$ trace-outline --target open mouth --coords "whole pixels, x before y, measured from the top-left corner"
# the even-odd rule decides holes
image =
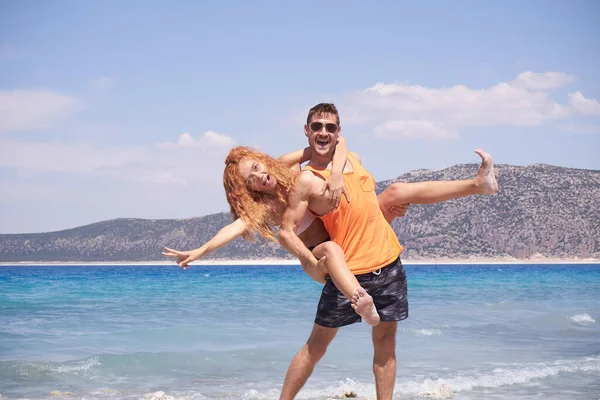
[[[322,147],[327,146],[330,142],[329,138],[324,138],[326,139],[316,139],[316,141],[315,141],[317,145]]]
[[[270,181],[271,180],[270,175],[268,175],[264,178],[263,183],[263,185],[267,185]]]

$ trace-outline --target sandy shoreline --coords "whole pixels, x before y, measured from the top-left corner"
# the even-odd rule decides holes
[[[466,259],[444,260],[402,260],[404,265],[459,265],[482,264],[498,265],[515,264],[600,264],[600,259],[541,259]],[[168,261],[145,261],[133,262],[129,261],[117,262],[12,262],[0,262],[0,266],[93,266],[91,265],[108,266],[174,266],[175,262],[166,260]],[[268,266],[300,266],[298,260],[274,259],[261,259],[259,260],[211,260],[195,261],[192,265],[200,266],[204,265],[217,266],[255,266],[259,265]]]

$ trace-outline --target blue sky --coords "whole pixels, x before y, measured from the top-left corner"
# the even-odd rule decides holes
[[[308,108],[322,101],[336,102],[350,149],[360,153],[366,166],[378,180],[390,179],[415,168],[439,169],[459,163],[477,162],[473,149],[481,147],[492,153],[497,163],[519,165],[543,163],[576,168],[600,169],[600,45],[600,4],[594,1],[412,2],[386,1],[371,5],[356,1],[307,2],[177,1],[40,1],[5,0],[0,3],[0,233],[53,231],[118,217],[184,218],[228,210],[221,182],[224,156],[233,145],[250,145],[275,156],[307,145],[302,129]]]

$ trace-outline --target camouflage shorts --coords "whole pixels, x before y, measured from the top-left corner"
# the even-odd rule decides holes
[[[407,286],[406,274],[399,257],[394,262],[377,271],[356,276],[360,285],[372,296],[380,317],[382,321],[398,321],[406,319],[408,315]],[[351,302],[338,290],[331,279],[327,278],[318,306],[315,323],[325,327],[336,328],[362,321],[360,317],[351,306]]]

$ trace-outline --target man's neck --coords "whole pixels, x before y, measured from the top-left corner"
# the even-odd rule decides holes
[[[309,164],[315,167],[320,168],[327,168],[327,167],[331,161],[332,163],[333,155],[323,156],[322,156],[315,154],[313,154],[309,162]]]

